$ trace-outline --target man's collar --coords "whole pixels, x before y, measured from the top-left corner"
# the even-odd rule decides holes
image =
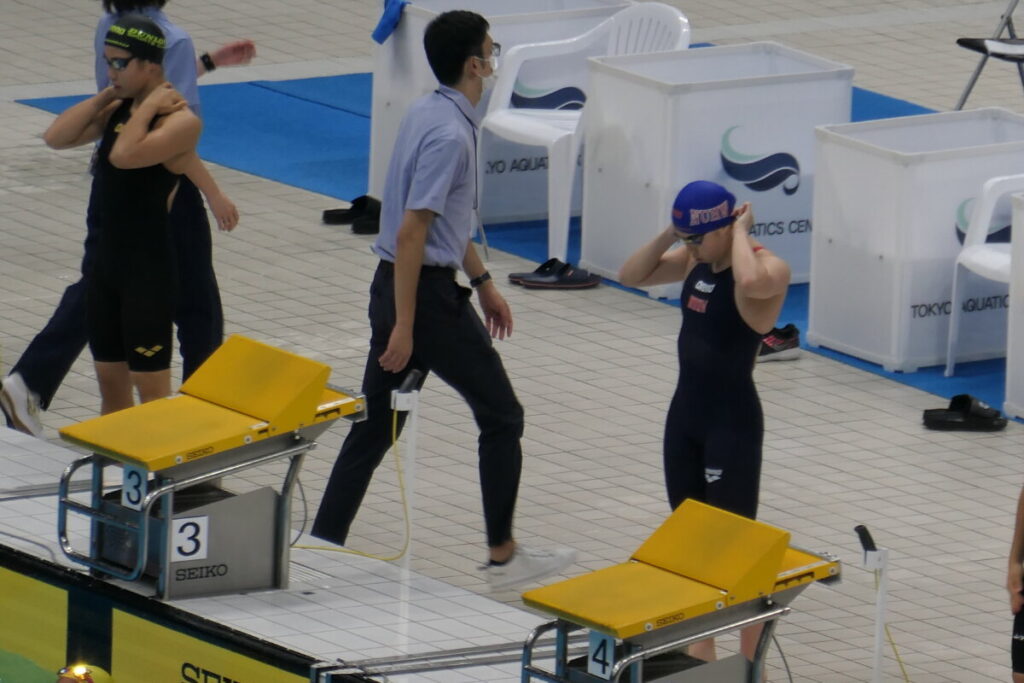
[[[468,99],[463,93],[456,89],[442,84],[438,89],[441,94],[454,102],[459,109],[469,120],[475,127],[479,127],[480,120],[480,116],[476,108],[472,106]]]

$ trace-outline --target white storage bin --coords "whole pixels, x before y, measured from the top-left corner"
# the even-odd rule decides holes
[[[506,51],[519,44],[556,40],[580,35],[621,9],[633,3],[629,0],[422,0],[405,7],[398,29],[381,45],[375,45],[372,103],[369,194],[380,198],[399,125],[412,101],[436,88],[437,82],[427,62],[423,47],[423,34],[430,21],[446,10],[463,9],[479,13],[490,22],[490,35]],[[485,223],[547,217],[545,149],[488,140],[488,156],[484,161],[485,177],[482,186],[481,214]],[[521,90],[549,92],[568,86],[583,87],[586,74],[585,64],[572,69],[526,64],[521,74]],[[479,105],[483,113],[486,100]]]
[[[1002,410],[1010,417],[1024,418],[1024,306],[1019,305],[1010,309],[1008,315],[1009,321],[1007,347],[1005,401]],[[1012,226],[1018,237],[1011,246],[1012,272],[1009,290],[1010,298],[1018,302],[1024,302],[1024,267],[1019,266],[1024,263],[1024,240],[1019,237],[1024,234],[1024,193],[1012,197]]]
[[[889,371],[908,371],[945,362],[950,306],[962,306],[958,361],[1000,357],[1005,351],[1007,286],[969,274],[964,301],[951,302],[953,265],[961,246],[957,233],[966,227],[972,202],[987,178],[1024,172],[1024,117],[1002,109],[987,108],[821,127],[818,132],[808,340],[881,365]],[[1006,197],[997,208],[990,232],[1000,231],[1010,224],[1010,202]]]
[[[753,205],[758,239],[789,262],[796,282],[807,282],[809,269],[815,125],[850,121],[853,68],[770,42],[765,42],[646,55],[592,58],[589,97],[586,111],[582,250],[581,265],[613,279],[627,257],[668,225],[675,194],[688,182],[700,179],[718,182]],[[655,296],[678,295],[679,286],[651,290]]]

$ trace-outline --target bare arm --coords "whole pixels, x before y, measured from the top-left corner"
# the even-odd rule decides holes
[[[413,347],[413,328],[415,317],[415,306],[418,282],[423,260],[427,232],[434,218],[434,213],[426,208],[416,210],[406,210],[397,234],[397,242],[394,281],[396,322],[389,338],[388,347],[379,359],[380,366],[386,371],[399,372],[406,367],[411,356]]]
[[[243,39],[228,43],[209,53],[215,67],[219,68],[229,66],[248,64],[257,52],[254,42],[248,39]],[[197,58],[196,63],[197,76],[201,76],[208,72],[201,58]]]
[[[513,329],[513,321],[511,311],[507,302],[498,290],[496,283],[492,280],[488,280],[476,288],[481,308],[484,314],[486,327],[493,338],[503,339],[507,336],[511,336]],[[486,269],[476,252],[474,244],[471,240],[467,245],[463,263],[463,270],[470,279],[475,278],[484,273]]]
[[[619,280],[623,285],[634,287],[647,286],[682,281],[694,263],[688,249],[682,248],[668,250],[678,242],[678,237],[671,224],[655,238],[631,255],[620,269]]]
[[[74,105],[58,115],[45,132],[43,138],[46,144],[53,149],[66,149],[82,145],[100,139],[109,118],[119,105],[121,101],[114,96],[113,88],[107,87],[95,95]]]
[[[742,295],[754,299],[768,299],[786,292],[790,279],[790,269],[786,262],[768,251],[754,250],[755,245],[749,236],[749,230],[753,223],[753,214],[749,203],[745,203],[735,211],[736,218],[731,228],[733,234],[731,256],[731,262],[737,291]]]
[[[139,104],[121,130],[110,154],[110,164],[123,169],[142,168],[168,162],[187,155],[195,149],[201,130],[201,121],[188,110],[186,101],[168,82],[155,89]],[[152,120],[159,115],[166,115],[156,126],[151,129]]]
[[[185,170],[185,174],[202,193],[205,197],[216,220],[218,229],[229,232],[237,226],[239,219],[239,215],[236,207],[222,192],[207,168],[197,154],[192,153],[189,158]]]
[[[1024,604],[1024,597],[1020,594],[1024,586],[1024,568],[1022,564],[1024,560],[1024,488],[1022,488],[1018,500],[1015,523],[1008,563],[1007,586],[1011,610],[1014,614],[1018,613]]]

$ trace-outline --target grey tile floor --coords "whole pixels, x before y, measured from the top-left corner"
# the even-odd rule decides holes
[[[794,543],[839,554],[845,563],[845,581],[835,588],[811,587],[777,633],[796,681],[864,681],[870,677],[874,600],[873,577],[862,569],[853,525],[864,522],[892,553],[889,621],[911,681],[1007,680],[1010,619],[1002,586],[1015,498],[1021,483],[1023,431],[1018,423],[995,435],[938,434],[922,430],[919,411],[940,404],[935,397],[806,352],[800,360],[757,368],[767,427],[761,518],[793,532]],[[572,293],[530,292],[504,287],[517,319],[515,336],[498,345],[527,412],[524,473],[517,518],[518,537],[525,542],[576,546],[581,557],[572,574],[624,560],[667,513],[661,482],[660,437],[676,371],[674,346],[679,310],[611,288]],[[100,6],[76,0],[0,0],[0,324],[4,372],[48,318],[64,288],[78,277],[89,151],[50,152],[38,138],[51,116],[13,102],[18,97],[84,92],[91,86],[91,35]],[[374,265],[368,239],[319,224],[319,213],[338,201],[224,168],[214,168],[218,180],[242,210],[243,223],[234,234],[215,236],[216,261],[229,331],[247,334],[330,364],[335,382],[354,385],[359,381],[368,335],[365,312],[367,284]],[[676,0],[693,24],[695,41],[733,43],[770,39],[855,66],[855,84],[941,110],[952,107],[976,61],[953,43],[961,35],[990,35],[1005,4],[956,0],[833,1]],[[371,69],[371,31],[381,4],[375,0],[206,1],[172,0],[167,11],[192,32],[199,49],[214,47],[226,36],[253,37],[260,53],[253,66],[214,73],[209,82],[309,76]],[[414,571],[428,578],[484,596],[487,586],[476,568],[484,554],[474,450],[475,429],[465,404],[435,379],[423,392],[416,487]],[[401,544],[403,526],[393,461],[387,460],[376,476],[353,532],[355,549],[383,553]],[[98,402],[92,365],[82,356],[44,419],[51,442],[59,426],[97,414]],[[1012,67],[992,63],[968,104],[1024,109],[1024,99]],[[307,462],[303,479],[307,510],[313,513],[344,430],[341,425],[328,432]],[[511,671],[469,669],[404,680],[515,680]],[[489,266],[500,282],[506,273],[532,267],[521,259],[492,250]],[[252,487],[275,479],[279,474],[271,469],[248,478]],[[899,680],[899,666],[887,649],[886,679]],[[768,658],[771,679],[785,678],[776,652]],[[516,593],[494,596],[510,606],[520,605]],[[296,526],[304,522],[303,505],[296,505]]]

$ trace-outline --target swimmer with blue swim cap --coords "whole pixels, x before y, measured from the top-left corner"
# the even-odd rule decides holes
[[[681,282],[682,325],[678,337],[679,377],[666,420],[663,448],[664,473],[669,505],[673,509],[690,498],[754,519],[758,505],[764,419],[752,372],[763,336],[774,328],[791,278],[788,265],[750,236],[754,215],[748,202],[736,207],[736,197],[720,184],[700,179],[683,186],[670,208],[670,224],[657,236],[630,256],[619,272],[620,283],[638,288]],[[741,651],[752,660],[762,627],[758,625],[741,630]],[[691,645],[689,655],[707,660],[715,660],[714,640],[710,639]]]

